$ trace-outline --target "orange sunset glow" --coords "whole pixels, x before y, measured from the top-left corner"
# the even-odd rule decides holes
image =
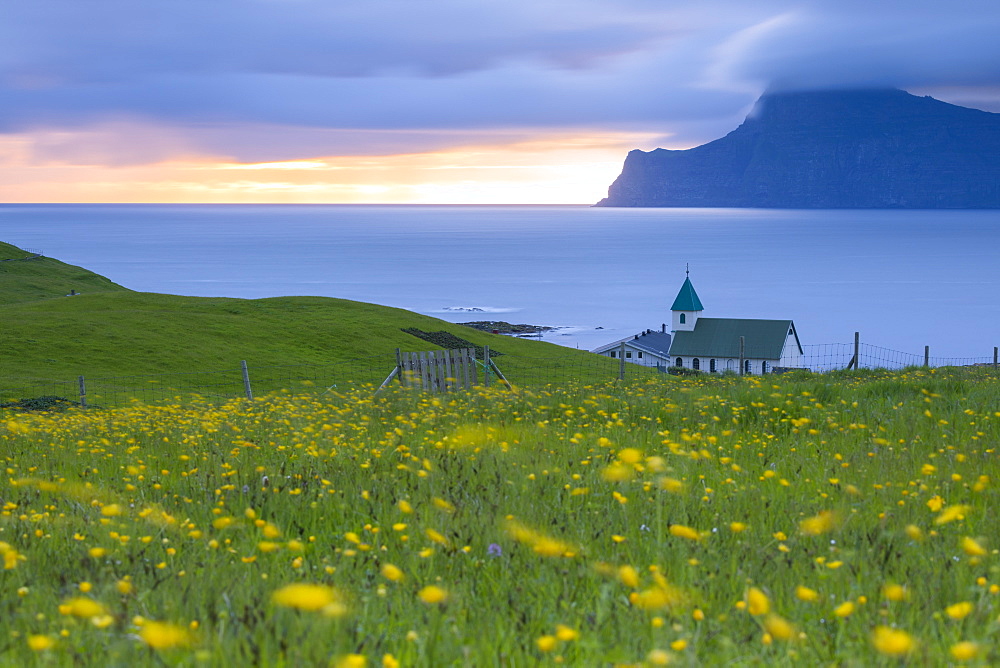
[[[185,155],[139,164],[102,164],[100,150],[92,164],[68,151],[40,151],[38,147],[52,144],[52,138],[26,134],[0,140],[0,202],[236,203],[533,204],[592,204],[602,197],[620,170],[624,154],[634,146],[651,144],[655,136],[636,133],[597,132],[584,134],[558,133],[502,144],[467,145],[433,151],[385,155],[338,155],[281,161],[244,163],[206,155]],[[61,133],[59,147],[80,145],[80,138]]]

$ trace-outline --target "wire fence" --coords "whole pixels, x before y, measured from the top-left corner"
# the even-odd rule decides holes
[[[372,392],[394,372],[397,361],[393,355],[377,355],[323,364],[274,365],[245,363],[220,371],[63,379],[0,377],[0,409],[43,409],[69,405],[108,408],[126,406],[136,401],[146,404],[185,402],[196,396],[208,401],[219,402],[280,392],[342,393],[370,385]],[[729,358],[704,358],[695,369],[691,358],[680,367],[663,358],[658,365],[649,359],[632,361],[599,355],[529,356],[507,353],[495,360],[503,378],[481,360],[477,360],[482,384],[489,385],[509,380],[514,386],[531,387],[557,386],[572,383],[601,383],[616,379],[636,381],[664,378],[669,374],[736,373],[750,369],[752,374],[789,370],[778,366],[742,365]],[[907,367],[982,366],[997,367],[997,349],[990,355],[974,357],[931,357],[927,348],[921,355],[857,342],[805,345],[793,368],[819,373],[854,368],[899,370]],[[744,352],[748,360],[761,351],[748,347]]]

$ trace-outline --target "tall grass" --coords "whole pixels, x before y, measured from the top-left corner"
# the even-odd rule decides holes
[[[372,397],[373,386],[315,394],[278,393],[253,401],[201,402],[46,415],[6,414],[0,422],[0,454],[6,462],[6,482],[0,489],[0,533],[6,568],[0,576],[0,610],[6,631],[0,661],[7,664],[336,665],[526,665],[795,664],[867,665],[909,658],[918,664],[995,663],[1000,567],[997,561],[997,446],[1000,430],[997,377],[987,370],[947,369],[752,378],[696,378],[617,383],[570,384],[434,395],[394,388]]]

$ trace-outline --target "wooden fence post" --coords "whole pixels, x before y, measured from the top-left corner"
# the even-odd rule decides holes
[[[855,332],[854,337],[854,354],[847,367],[848,370],[853,368],[858,370],[860,361],[859,356],[859,332]]]
[[[79,395],[80,399],[80,404],[82,408],[87,408],[86,392],[86,388],[85,379],[83,375],[78,376]]]
[[[929,367],[929,345],[925,345],[924,358],[924,367]]]
[[[998,366],[998,347],[994,347],[993,364],[995,370]]]
[[[490,385],[490,377],[491,373],[490,364],[490,349],[488,345],[484,347],[483,361],[484,369],[484,385],[489,388]]]
[[[745,337],[740,335],[739,340],[739,371],[740,375],[745,375]]]
[[[241,360],[241,369],[246,399],[253,400],[253,395],[248,371],[248,366],[246,360]]]
[[[619,380],[624,380],[626,372],[625,359],[625,343],[621,342],[619,350]]]

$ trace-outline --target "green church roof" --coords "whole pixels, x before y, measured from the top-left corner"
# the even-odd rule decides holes
[[[679,331],[674,334],[670,350],[670,356],[733,358],[739,358],[739,337],[744,336],[744,353],[747,358],[768,359],[777,360],[781,358],[784,345],[789,334],[793,335],[800,355],[802,352],[792,320],[729,319],[731,318],[698,318],[694,331]]]
[[[687,276],[680,290],[671,307],[671,311],[700,311],[705,310],[689,278]]]

